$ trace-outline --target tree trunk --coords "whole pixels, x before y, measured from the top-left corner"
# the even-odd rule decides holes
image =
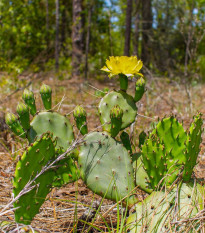
[[[132,0],[127,0],[126,18],[126,23],[125,38],[124,53],[125,56],[129,56],[130,54],[130,42],[131,32],[131,28],[132,12]]]
[[[75,78],[80,76],[80,68],[82,60],[83,53],[82,38],[83,31],[82,28],[82,16],[81,18],[82,10],[82,0],[73,0],[73,17],[72,36],[72,77]]]
[[[137,0],[135,2],[135,11],[136,9],[135,16],[135,21],[134,26],[135,24],[134,35],[133,45],[134,49],[134,55],[135,55],[139,56],[138,52],[139,42],[138,44],[139,38],[139,29],[140,15],[139,11],[140,7],[140,2],[141,1]]]
[[[89,52],[90,36],[91,21],[92,11],[92,7],[93,7],[92,3],[89,3],[88,10],[88,14],[87,29],[86,41],[85,54],[85,79],[89,78],[88,77],[88,70],[89,72],[88,65],[88,56]]]
[[[151,44],[150,39],[152,32],[152,15],[151,0],[142,0],[142,59],[145,65],[147,65],[150,63],[151,49]]]
[[[56,72],[58,71],[59,67],[59,0],[56,0],[56,32],[55,47],[55,66]]]
[[[49,5],[48,0],[46,0],[46,37],[47,51],[49,48],[49,41],[50,43],[49,38]]]
[[[109,43],[110,51],[110,55],[113,56],[113,45],[111,32],[112,28],[111,23],[111,13],[109,10],[108,15],[108,20],[109,24],[108,25],[108,29]]]
[[[66,8],[66,0],[62,0],[63,9],[62,10],[61,26],[61,47],[63,50],[64,55],[66,55],[65,50],[66,33],[67,24],[66,21],[67,23]]]

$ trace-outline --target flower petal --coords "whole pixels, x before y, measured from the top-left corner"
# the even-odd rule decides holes
[[[119,56],[113,57],[115,56],[110,56],[109,59],[106,60],[106,66],[105,66],[100,70],[111,73],[109,75],[110,78],[115,75],[117,75],[121,73],[127,76],[128,77],[132,77],[137,74],[141,76],[144,76],[138,71],[142,68],[143,64],[141,60],[138,60],[136,56],[126,57],[128,56]]]
[[[102,69],[101,67],[101,70],[107,72],[111,72],[105,65]]]

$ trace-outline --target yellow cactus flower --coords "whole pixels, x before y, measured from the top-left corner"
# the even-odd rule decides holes
[[[139,72],[141,68],[142,68],[143,64],[141,60],[138,60],[136,56],[126,57],[128,56],[115,56],[117,57],[112,56],[107,59],[106,62],[106,66],[104,66],[101,70],[111,73],[109,75],[110,78],[115,75],[122,74],[126,75],[128,77],[132,77],[137,74],[137,75],[144,76],[140,73]]]

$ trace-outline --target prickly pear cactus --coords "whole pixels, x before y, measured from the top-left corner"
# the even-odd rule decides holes
[[[43,104],[46,110],[50,110],[52,105],[52,90],[50,86],[43,84],[40,89],[40,92]]]
[[[133,158],[132,157],[134,171],[136,183],[136,186],[138,186],[144,191],[147,193],[152,193],[153,189],[151,185],[151,183],[148,175],[146,171],[145,172],[144,164],[142,160],[142,158],[141,153],[137,153],[132,156]]]
[[[39,140],[35,142],[29,147],[27,149],[21,157],[16,166],[15,174],[13,182],[13,189],[14,197],[16,197],[30,180],[32,180],[50,160],[54,159],[55,155],[55,149],[54,144],[49,134],[44,134]],[[30,224],[34,216],[38,213],[41,206],[45,200],[46,197],[50,190],[53,179],[55,174],[53,170],[49,170],[40,175],[32,185],[36,185],[33,189],[19,198],[14,204],[14,208],[18,208],[15,211],[15,220],[19,223]]]
[[[56,112],[46,111],[36,112],[35,100],[33,92],[26,89],[23,94],[23,98],[26,104],[20,103],[17,107],[17,112],[19,116],[19,120],[14,114],[7,114],[6,121],[9,126],[13,132],[23,138],[27,137],[30,144],[41,138],[41,135],[47,132],[52,133],[52,134],[56,141],[55,149],[62,152],[67,150],[67,149],[71,144],[74,139],[74,135],[72,126],[68,118]],[[78,176],[76,172],[77,168],[74,161],[69,156],[62,161],[60,161],[57,167],[54,180],[52,184],[57,186],[61,186],[67,182],[71,182],[76,180]],[[41,96],[45,109],[51,109],[51,94],[52,92],[50,87],[44,84],[40,90]],[[30,123],[29,111],[34,116]],[[74,154],[77,155],[77,150],[75,150]]]
[[[13,132],[17,135],[25,138],[25,134],[31,144],[33,142],[38,138],[44,133],[48,132],[52,133],[55,138],[56,136],[57,143],[56,147],[59,149],[62,147],[65,151],[74,139],[74,135],[72,126],[68,118],[56,112],[50,111],[45,111],[37,112],[35,102],[35,98],[33,92],[29,90],[25,89],[23,93],[22,97],[26,104],[20,103],[17,107],[17,111],[21,125],[15,115],[7,115],[6,121],[9,126]],[[51,88],[47,85],[43,84],[41,88],[40,87],[40,92],[43,103],[46,110],[51,110],[51,102],[52,98],[51,96],[52,92]],[[29,121],[29,111],[34,116],[30,123]]]
[[[80,147],[79,160],[79,165],[82,178],[87,186],[94,192],[106,198],[113,200],[118,201],[130,194],[130,197],[126,199],[129,206],[138,201],[135,196],[130,193],[135,187],[132,164],[131,163],[131,159],[126,149],[122,145],[107,134],[96,132],[94,132],[86,135],[84,144]]]
[[[28,130],[30,127],[30,120],[29,111],[29,107],[26,105],[22,103],[19,103],[17,106],[17,112],[19,116],[19,119],[23,128],[26,130]]]
[[[52,133],[55,138],[56,136],[57,143],[56,147],[58,148],[62,147],[66,150],[74,139],[74,136],[72,126],[69,120],[65,117],[55,112],[41,112],[34,116],[34,117],[30,124],[32,126],[31,127],[28,132],[28,138],[30,143],[32,143],[36,138],[40,137],[42,133],[46,132],[50,132]]]
[[[75,161],[72,159],[70,155],[67,155],[69,156],[64,159],[63,159],[56,163],[55,168],[53,169],[55,173],[52,184],[52,186],[56,187],[60,187],[63,185],[74,182],[80,178],[80,173]],[[61,150],[57,150],[56,153],[55,157],[59,157],[57,156],[60,155],[64,152]]]
[[[153,189],[157,189],[159,184],[164,184],[166,177],[165,177],[168,172],[167,167],[166,158],[164,148],[156,139],[152,137],[152,138],[146,140],[146,143],[143,145],[142,149],[143,161],[145,169],[149,177],[150,181],[150,183]]]
[[[26,135],[24,130],[19,121],[17,116],[11,113],[7,113],[5,119],[7,125],[8,125],[12,132],[16,134],[16,135],[21,137],[22,138],[26,138]]]
[[[186,222],[186,224],[176,225],[178,224],[170,224],[177,221],[181,222],[180,221],[195,217],[198,212],[203,209],[203,203],[204,189],[201,185],[192,183],[187,184],[183,183],[178,185],[178,187],[175,186],[174,189],[165,192],[161,191],[154,192],[149,196],[142,202],[137,204],[135,211],[137,212],[129,216],[127,220],[127,232],[131,233],[146,232],[158,233],[165,232],[198,232],[200,225],[196,220],[192,222]],[[185,230],[189,229],[189,231]]]
[[[189,181],[191,177],[193,169],[196,164],[197,158],[200,151],[200,144],[202,140],[201,138],[202,130],[202,126],[203,122],[201,116],[201,114],[198,114],[198,115],[194,117],[193,123],[191,124],[190,129],[187,136],[186,145],[185,155],[186,157],[186,161],[184,169],[183,179],[186,181]]]
[[[110,112],[113,107],[117,105],[121,108],[123,112],[121,130],[127,127],[135,121],[135,118],[137,114],[137,108],[134,100],[132,96],[128,95],[126,92],[122,91],[112,91],[103,97],[100,102],[99,107],[100,120],[103,128],[103,130],[110,132],[111,132],[111,123],[110,125],[111,120],[110,116]]]
[[[132,149],[131,142],[129,136],[129,134],[124,131],[123,131],[120,136],[121,142],[122,142],[124,147],[127,149],[130,154],[132,154]]]
[[[115,105],[110,111],[111,125],[111,135],[112,137],[116,137],[119,132],[121,128],[122,122],[123,112],[121,108],[120,109],[119,105]]]
[[[36,106],[35,102],[34,93],[31,91],[27,89],[25,89],[23,93],[22,97],[26,105],[29,107],[31,115],[33,116],[35,115],[37,111],[36,110]]]
[[[144,79],[142,77],[136,81],[135,98],[134,96],[135,103],[136,102],[138,102],[142,97],[145,91],[145,83],[146,83]]]
[[[200,114],[194,117],[194,121],[190,128],[190,132],[186,133],[181,124],[173,117],[166,118],[161,120],[153,131],[145,141],[144,145],[142,147],[142,156],[145,170],[149,177],[152,188],[155,189],[160,185],[166,184],[171,185],[178,176],[184,169],[183,176],[184,180],[189,181],[194,168],[199,151],[199,146],[201,139],[202,127],[202,122]]]
[[[86,116],[86,112],[84,108],[78,105],[78,106],[75,107],[73,114],[74,118],[76,122],[76,125],[81,134],[84,135],[88,133],[87,123]]]

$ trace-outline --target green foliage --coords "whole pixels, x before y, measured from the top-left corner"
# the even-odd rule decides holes
[[[13,1],[2,0],[0,4],[1,17],[0,46],[0,70],[19,74],[28,69],[38,73],[41,69],[46,70],[53,70],[55,64],[54,55],[56,25],[55,18],[55,1],[48,0],[24,1],[17,0]],[[152,28],[147,31],[150,40],[149,49],[150,62],[149,67],[155,72],[166,75],[177,70],[183,72],[187,45],[189,43],[189,58],[188,65],[189,73],[193,73],[193,66],[195,65],[198,55],[204,55],[203,49],[204,39],[203,33],[204,23],[204,2],[201,0],[192,1],[156,0],[151,0],[153,17],[150,19],[152,22]],[[101,0],[91,1],[86,0],[83,4],[82,17],[82,29],[83,33],[81,45],[85,54],[87,30],[91,29],[89,45],[89,50],[88,59],[90,76],[99,77],[100,73],[99,69],[108,56],[119,55],[123,54],[125,36],[126,2],[121,0],[119,1],[114,0],[110,1]],[[59,66],[61,70],[65,70],[69,72],[69,78],[71,71],[71,59],[72,41],[71,37],[72,31],[72,4],[64,0],[60,5],[59,11],[60,15],[59,22],[60,26],[59,31],[60,43],[59,47],[60,51]],[[142,29],[144,22],[142,12],[142,4],[133,1],[132,18],[132,34],[130,54],[136,54],[141,57],[143,49],[142,37],[144,33]],[[88,21],[89,10],[91,6],[91,22]]]

